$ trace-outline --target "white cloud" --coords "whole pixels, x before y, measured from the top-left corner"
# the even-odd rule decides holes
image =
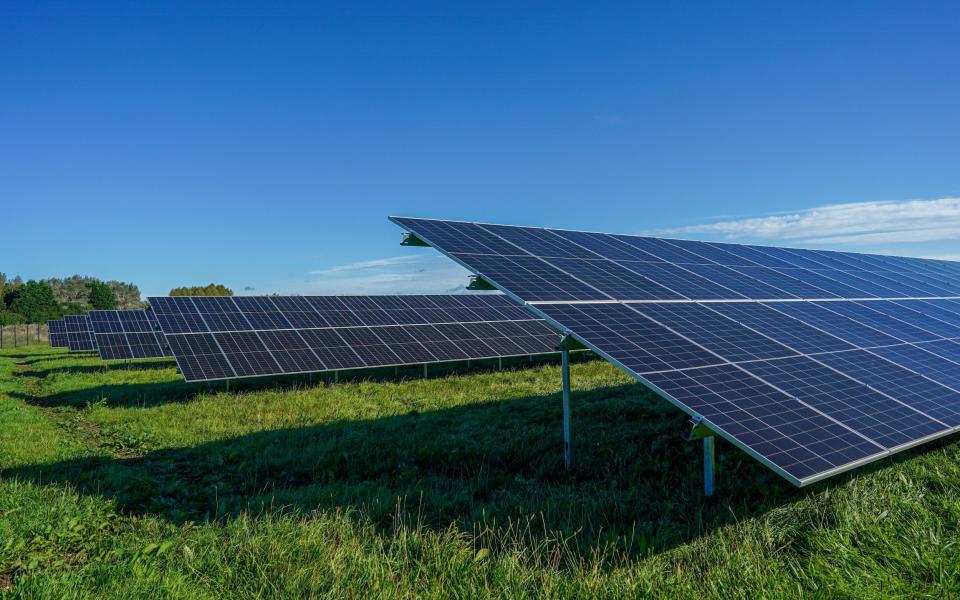
[[[960,262],[960,254],[948,254],[942,255],[933,255],[921,256],[918,258],[923,258],[939,260],[952,261],[956,261]]]
[[[348,263],[310,272],[311,275],[328,275],[338,273],[348,273],[350,272],[383,269],[387,269],[408,264],[414,264],[423,260],[423,257],[414,255],[402,255],[398,256]]]
[[[348,294],[458,293],[464,291],[469,273],[450,259],[442,255],[413,253],[407,255],[352,262],[309,272],[310,278],[306,281],[294,283],[287,286],[286,293],[329,295]]]
[[[783,214],[723,221],[666,230],[659,233],[670,235],[697,233],[717,234],[728,239],[784,240],[807,244],[866,245],[933,242],[960,239],[960,198],[949,197],[932,200],[887,201],[835,204]]]

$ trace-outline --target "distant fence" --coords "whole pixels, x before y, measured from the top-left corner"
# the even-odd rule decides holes
[[[49,343],[48,332],[48,328],[46,324],[23,324],[19,325],[10,325],[0,326],[0,348],[11,348],[22,346]]]

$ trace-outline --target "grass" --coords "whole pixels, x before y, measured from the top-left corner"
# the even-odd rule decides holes
[[[276,380],[233,389],[183,384],[170,363],[156,360],[106,367],[96,358],[38,347],[0,351],[0,595],[28,598],[104,597],[109,598],[338,597],[416,598],[551,597],[960,597],[960,444],[952,437],[799,491],[728,444],[719,443],[718,491],[711,500],[701,496],[700,445],[683,441],[689,429],[686,417],[602,361],[574,363],[574,470],[562,470],[559,368],[551,364],[501,371],[482,370],[431,378],[341,382]]]

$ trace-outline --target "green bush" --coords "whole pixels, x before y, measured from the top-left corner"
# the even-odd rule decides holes
[[[20,314],[5,310],[0,310],[0,326],[9,325],[21,324],[26,322],[26,318],[21,315]]]
[[[234,294],[232,290],[221,284],[216,284],[212,283],[206,286],[199,286],[181,287],[175,288],[170,291],[170,296],[233,296]]]
[[[28,323],[41,323],[51,319],[58,319],[61,315],[60,308],[54,297],[52,288],[48,285],[31,279],[10,294],[10,311],[18,313],[24,317]]]
[[[100,310],[113,310],[117,307],[114,293],[110,286],[100,281],[92,281],[89,285],[90,290],[89,297],[89,302],[93,309]]]

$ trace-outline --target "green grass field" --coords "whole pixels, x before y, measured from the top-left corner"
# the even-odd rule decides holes
[[[337,597],[357,598],[608,597],[843,597],[960,597],[960,443],[952,437],[799,491],[729,444],[718,442],[718,490],[714,498],[702,497],[701,445],[685,441],[688,418],[601,360],[573,364],[574,470],[562,470],[560,370],[552,364],[502,371],[480,370],[425,379],[274,381],[234,389],[184,384],[169,361],[106,366],[97,358],[37,347],[0,351],[0,595],[29,598],[114,597],[118,598]]]

